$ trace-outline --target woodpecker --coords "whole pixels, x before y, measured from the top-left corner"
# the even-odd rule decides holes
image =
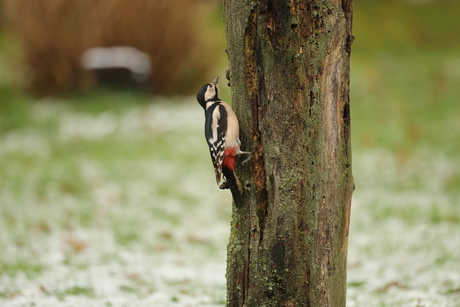
[[[248,152],[243,152],[240,148],[241,142],[239,138],[239,125],[238,120],[234,112],[228,104],[219,98],[218,79],[218,75],[211,83],[203,85],[197,93],[197,100],[205,111],[205,125],[204,130],[206,139],[215,171],[216,182],[219,186],[221,180],[221,174],[225,175],[226,181],[218,187],[222,189],[230,188],[233,197],[235,201],[240,199],[243,192],[241,184],[235,173],[235,168],[236,156],[239,154],[248,154]]]

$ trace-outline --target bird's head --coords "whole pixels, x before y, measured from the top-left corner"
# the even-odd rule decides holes
[[[200,105],[205,109],[206,109],[206,103],[210,101],[216,101],[220,99],[219,96],[219,92],[218,85],[217,85],[219,77],[218,76],[211,82],[213,83],[206,84],[201,87],[197,94],[197,99]]]

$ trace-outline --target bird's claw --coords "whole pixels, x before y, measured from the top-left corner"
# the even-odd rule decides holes
[[[218,187],[221,189],[226,190],[224,189],[229,189],[229,186],[227,181],[225,181]]]
[[[250,159],[251,161],[252,156],[252,152],[241,152],[241,154],[247,154],[248,156],[249,157],[245,159],[242,163],[242,165],[245,165]]]

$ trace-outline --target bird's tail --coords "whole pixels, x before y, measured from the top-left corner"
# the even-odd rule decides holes
[[[242,196],[243,190],[240,182],[234,171],[235,170],[228,169],[230,168],[222,167],[222,172],[226,179],[229,188],[235,201],[236,202],[240,202],[242,198]]]

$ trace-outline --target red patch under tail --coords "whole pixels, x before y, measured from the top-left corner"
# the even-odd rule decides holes
[[[235,167],[236,158],[236,154],[238,150],[239,147],[237,146],[233,146],[235,147],[232,147],[225,149],[224,154],[224,158],[222,163],[222,167],[230,170],[233,171]]]
[[[222,167],[230,170],[233,171],[235,167],[236,157],[237,156],[233,156],[229,155],[230,156],[225,156],[222,163]]]

